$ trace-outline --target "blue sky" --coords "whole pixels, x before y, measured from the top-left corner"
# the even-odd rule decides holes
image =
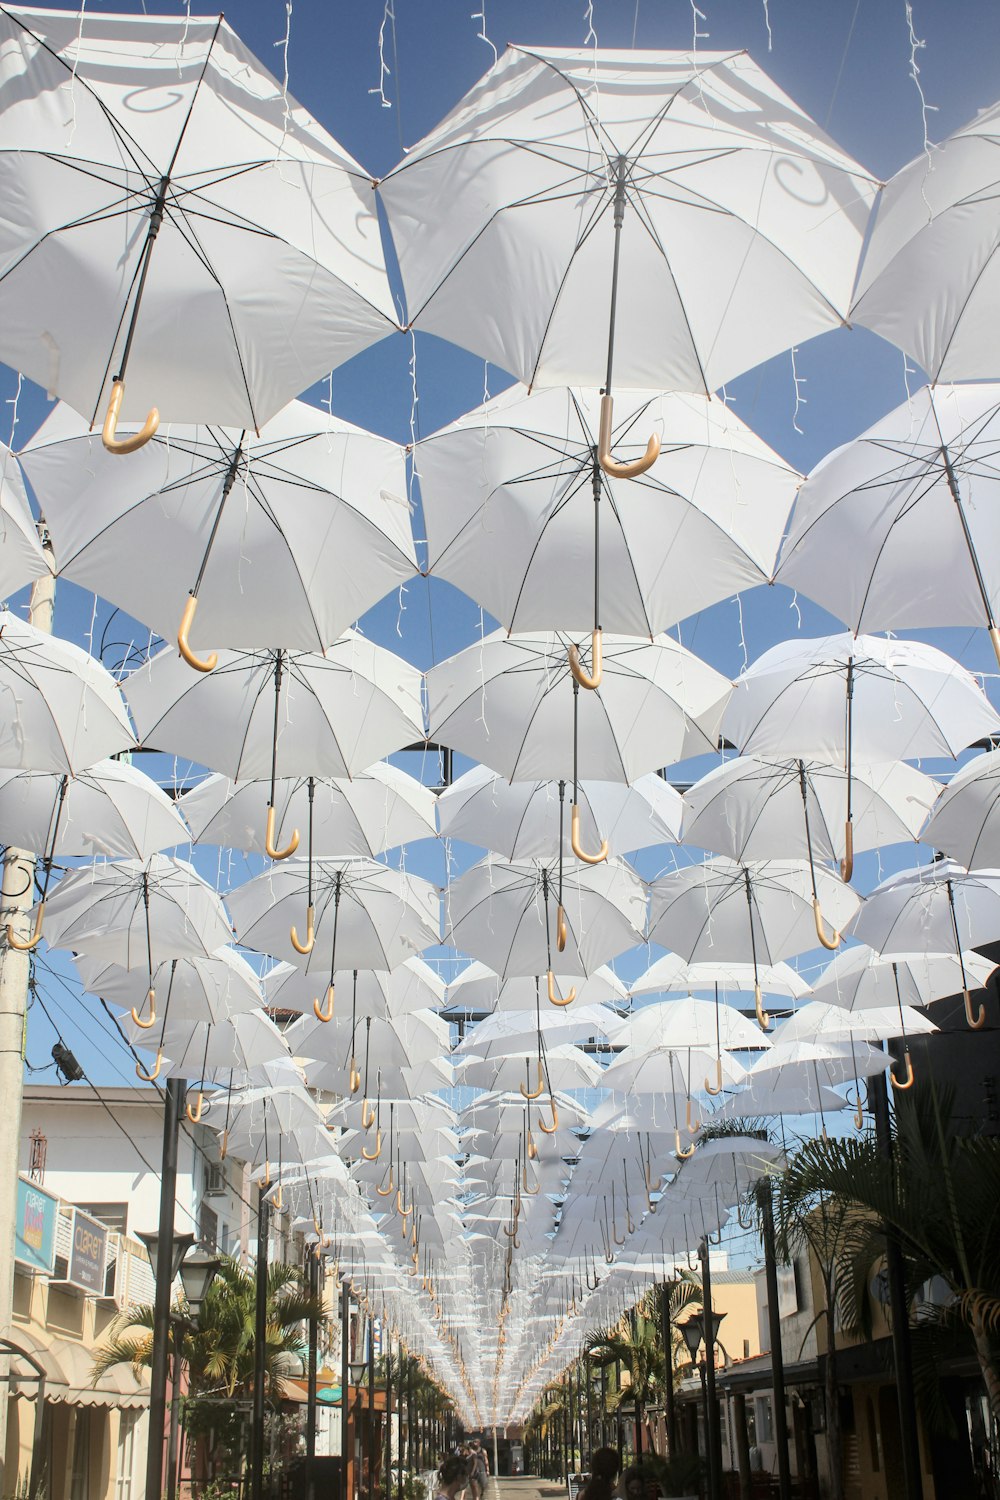
[[[395,0],[395,14],[379,0],[233,0],[226,18],[268,67],[281,76],[286,53],[292,91],[374,176],[384,175],[493,62],[492,44],[584,45],[591,23],[599,45],[689,49],[696,23],[701,50],[747,49],[780,85],[868,169],[885,178],[923,149],[925,131],[938,140],[996,98],[1000,8],[984,0],[913,0],[913,53],[905,0],[700,0],[684,0],[484,0],[477,15],[477,0]],[[807,471],[825,452],[859,433],[922,382],[900,352],[865,331],[842,331],[810,342],[776,359],[730,384],[726,394],[737,412],[794,466]],[[331,376],[334,411],[401,442],[409,439],[412,418],[425,435],[509,384],[509,377],[429,336],[415,342],[416,409],[412,403],[411,341],[400,334],[379,345]],[[778,639],[796,632],[819,634],[836,626],[820,611],[782,589],[759,590],[682,623],[682,641],[729,675]],[[482,627],[479,608],[447,585],[419,580],[365,617],[364,631],[424,669],[476,639]],[[107,1035],[105,1017],[78,1001],[40,964],[37,976],[43,997],[95,1080],[131,1078],[131,1062]],[[55,630],[84,643],[117,642],[146,641],[146,632],[70,585],[59,584]],[[985,632],[936,632],[932,639],[975,670],[996,670]],[[43,393],[23,385],[12,445],[23,445],[49,409]],[[29,1031],[28,1060],[47,1061],[53,1031],[35,1006]],[[10,437],[17,377],[0,366],[0,437]],[[439,881],[445,872],[440,850],[415,849],[408,866]],[[185,9],[171,0],[151,0],[142,8],[177,16]],[[878,878],[874,861],[859,862],[861,884]],[[65,961],[53,954],[43,961],[65,977]],[[661,855],[639,862],[644,875],[654,873]],[[201,855],[202,869],[215,874],[216,855]],[[238,856],[231,872],[239,880],[245,872]],[[325,401],[326,385],[307,395]],[[134,13],[135,4],[103,7]],[[109,643],[109,665],[120,651]]]

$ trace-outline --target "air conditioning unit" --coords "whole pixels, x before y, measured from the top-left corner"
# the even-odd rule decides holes
[[[206,1178],[204,1196],[219,1196],[225,1194],[227,1186],[224,1166],[222,1162],[209,1162],[206,1166]]]

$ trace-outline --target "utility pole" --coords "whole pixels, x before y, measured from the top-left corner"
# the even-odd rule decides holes
[[[4,936],[0,945],[0,1100],[4,1101],[0,1114],[0,1337],[10,1334],[13,1306],[15,1230],[17,1203],[27,1002],[31,960],[29,952],[11,948]],[[35,856],[28,851],[8,846],[3,856],[0,889],[0,933],[9,922],[20,941],[26,941],[30,935],[29,913],[34,903]],[[30,623],[40,631],[51,635],[55,595],[55,576],[50,573],[34,581],[30,597]],[[9,1390],[9,1381],[0,1378],[0,1493],[6,1493],[14,1487],[5,1482],[4,1468]],[[50,561],[52,546],[44,529],[40,528],[40,541]]]
[[[308,1351],[306,1429],[306,1500],[315,1500],[315,1462],[317,1415],[318,1337],[318,1312],[316,1306],[320,1293],[320,1274],[322,1251],[321,1242],[317,1241],[316,1245],[306,1244],[308,1293],[314,1305],[308,1321]]]
[[[770,1350],[772,1371],[772,1398],[774,1435],[777,1453],[779,1500],[791,1500],[791,1483],[785,1385],[780,1315],[778,1304],[777,1276],[772,1189],[771,1179],[764,1177],[758,1185],[757,1198],[761,1217],[762,1243],[764,1252]]]
[[[722,1472],[721,1449],[721,1433],[715,1383],[715,1344],[709,1244],[706,1239],[702,1239],[700,1248],[702,1283],[704,1340],[706,1347],[706,1395],[708,1420],[706,1438],[708,1447],[711,1500],[721,1500],[721,1480]]]
[[[340,1493],[339,1500],[350,1500],[348,1489],[348,1393],[350,1374],[350,1294],[346,1278],[341,1278],[340,1288],[341,1308],[341,1397],[340,1405],[341,1419],[341,1438]]]
[[[677,1278],[664,1280],[660,1288],[661,1331],[664,1350],[665,1372],[665,1421],[668,1453],[671,1459],[678,1455],[675,1396],[673,1384],[673,1333],[671,1319],[670,1299],[674,1289],[680,1284]]]
[[[270,1206],[266,1196],[268,1188],[263,1181],[258,1188],[257,1261],[255,1271],[255,1314],[253,1404],[251,1436],[251,1468],[249,1492],[250,1500],[263,1500],[263,1473],[265,1446],[265,1367],[266,1352],[269,1221]],[[147,1490],[148,1495],[156,1497],[158,1490]]]
[[[179,1126],[184,1107],[187,1085],[183,1079],[170,1078],[165,1091],[155,1284],[148,1423],[146,1495],[159,1497],[162,1493],[164,1469],[164,1440],[167,1417],[166,1388],[171,1337],[170,1308],[174,1268],[174,1229]]]

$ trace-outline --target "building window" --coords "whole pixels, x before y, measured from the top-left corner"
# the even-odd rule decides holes
[[[115,1203],[97,1202],[95,1203],[81,1203],[77,1205],[82,1211],[97,1220],[109,1229],[122,1235],[126,1234],[128,1211],[128,1203]]]
[[[90,1410],[85,1407],[77,1410],[75,1427],[70,1500],[90,1500]]]
[[[756,1435],[758,1443],[773,1443],[773,1424],[771,1400],[770,1396],[757,1396],[755,1400]]]
[[[743,1339],[743,1358],[745,1359],[750,1357],[750,1339]]]
[[[208,1249],[216,1250],[218,1241],[219,1222],[217,1213],[210,1207],[206,1203],[202,1202],[199,1208],[198,1222],[199,1234],[199,1239],[202,1245]]]
[[[135,1474],[136,1456],[135,1432],[140,1414],[137,1410],[122,1409],[119,1413],[119,1423],[116,1476],[115,1500],[132,1500]]]

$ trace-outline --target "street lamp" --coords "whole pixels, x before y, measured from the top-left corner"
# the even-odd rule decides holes
[[[170,1281],[172,1285],[179,1272],[183,1260],[196,1241],[193,1233],[179,1233],[175,1231],[171,1238],[171,1270]],[[147,1249],[153,1276],[155,1281],[157,1277],[160,1235],[157,1231],[139,1232],[137,1236]]]
[[[221,1266],[221,1260],[204,1249],[200,1249],[184,1258],[180,1265],[180,1275],[185,1297],[192,1319],[197,1321],[209,1289]]]

